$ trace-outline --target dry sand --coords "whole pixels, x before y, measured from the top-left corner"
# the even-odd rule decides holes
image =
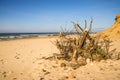
[[[4,41],[0,41],[0,80],[120,80],[120,60],[109,60],[97,62],[90,63],[85,66],[79,67],[78,69],[74,70],[72,68],[68,67],[60,67],[60,63],[57,61],[53,61],[41,59],[42,57],[46,57],[50,56],[54,53],[59,53],[59,52],[55,46],[55,45],[51,43],[57,38],[55,37],[48,37],[44,38],[38,38],[24,39],[16,40]],[[113,41],[111,49],[116,48],[117,48],[117,51],[120,51],[120,39],[118,39]]]

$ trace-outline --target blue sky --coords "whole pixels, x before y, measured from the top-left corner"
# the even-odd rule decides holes
[[[61,26],[64,28],[71,29],[73,28],[73,24],[70,22],[73,21],[79,23],[80,25],[84,27],[84,20],[86,19],[89,24],[91,17],[93,18],[93,29],[91,30],[96,31],[106,29],[111,26],[114,22],[115,16],[120,13],[120,0],[0,0],[0,33],[13,32],[52,32],[61,31]]]

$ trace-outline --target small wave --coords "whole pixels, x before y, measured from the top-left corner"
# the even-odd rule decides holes
[[[19,39],[28,38],[37,37],[51,35],[56,35],[57,33],[58,32],[54,33],[0,33],[0,40],[12,40]]]

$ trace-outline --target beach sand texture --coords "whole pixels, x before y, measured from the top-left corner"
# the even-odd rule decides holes
[[[109,60],[97,62],[93,62],[86,65],[78,68],[79,69],[73,70],[72,68],[68,67],[60,67],[60,62],[41,59],[42,57],[46,57],[50,56],[54,53],[59,53],[59,52],[53,43],[51,43],[55,41],[56,37],[46,37],[42,38],[38,38],[24,39],[5,41],[0,41],[0,80],[108,80],[120,80],[120,60]],[[117,48],[117,51],[120,51],[120,39],[116,39],[112,44],[114,45],[110,48]]]

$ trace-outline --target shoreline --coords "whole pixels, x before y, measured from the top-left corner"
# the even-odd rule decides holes
[[[38,37],[51,36],[55,36],[59,33],[55,32],[51,33],[47,32],[45,33],[0,33],[0,40],[11,40],[20,39],[31,38]]]
[[[58,36],[59,34],[59,32],[52,32],[54,33],[50,32],[52,33],[46,32],[48,33],[0,33],[0,41],[8,40],[6,41],[11,40],[21,39],[25,39],[30,38],[28,39],[32,38],[36,38],[39,37],[37,38],[42,37],[49,37]],[[71,35],[76,35],[78,33],[73,33],[75,32],[71,33],[69,34]],[[96,34],[96,32],[92,32],[89,34]]]
[[[27,37],[17,38],[10,38],[0,39],[0,41],[7,41],[16,40],[29,39],[33,39],[42,38],[46,38],[50,37],[48,38],[57,37],[57,35],[40,35],[38,36]]]

